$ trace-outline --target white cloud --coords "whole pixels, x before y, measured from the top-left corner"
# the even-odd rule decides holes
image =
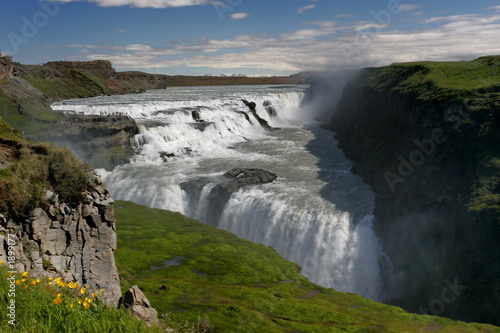
[[[121,33],[125,33],[128,31],[125,29],[120,29],[118,30],[117,31],[117,32]]]
[[[319,26],[317,27],[324,28],[332,28],[338,25],[338,23],[334,21],[313,21],[315,22],[311,22],[308,24]]]
[[[250,15],[247,13],[234,13],[230,15],[230,18],[234,20],[244,19],[248,17]]]
[[[78,1],[86,1],[95,3],[102,7],[111,7],[130,6],[140,8],[160,8],[177,7],[181,7],[201,5],[206,5],[211,4],[216,2],[213,0],[49,0],[55,2],[61,2],[66,3]]]
[[[302,7],[297,10],[297,13],[301,14],[302,13],[305,11],[315,8],[318,5],[314,4],[312,5],[310,5]]]
[[[161,68],[179,65],[198,67],[206,66],[220,69],[239,68],[295,72],[307,70],[328,70],[338,68],[352,68],[368,66],[379,66],[397,62],[427,60],[453,60],[472,59],[485,54],[500,54],[500,44],[496,43],[500,29],[500,15],[484,15],[470,14],[431,18],[432,26],[423,25],[421,30],[412,32],[395,30],[388,30],[389,26],[379,25],[374,21],[357,22],[353,25],[341,25],[328,21],[311,22],[312,28],[299,30],[275,36],[265,35],[240,35],[227,39],[204,39],[191,44],[181,41],[176,41],[161,47],[139,44],[119,46],[84,44],[65,45],[65,47],[79,48],[78,54],[90,60],[99,59],[110,59],[116,68]]]
[[[467,21],[477,17],[481,15],[477,14],[466,14],[464,15],[455,15],[444,17],[435,17],[427,19],[421,21],[421,23],[427,24],[428,23],[432,23],[446,21]]]
[[[500,5],[496,6],[493,6],[488,8],[488,10],[500,11]]]
[[[398,5],[397,10],[402,11],[411,11],[418,8],[420,6],[413,4],[403,4],[399,6]]]
[[[355,15],[351,14],[343,13],[345,14],[338,14],[334,16],[337,18],[343,18],[352,17]]]

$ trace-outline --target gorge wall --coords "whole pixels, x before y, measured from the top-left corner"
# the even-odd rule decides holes
[[[441,315],[463,320],[497,323],[500,300],[500,242],[500,144],[500,56],[480,58],[469,62],[396,64],[381,68],[369,68],[362,70],[347,84],[332,116],[330,128],[335,131],[345,154],[355,162],[354,170],[377,192],[375,229],[394,265],[391,303],[414,312]]]

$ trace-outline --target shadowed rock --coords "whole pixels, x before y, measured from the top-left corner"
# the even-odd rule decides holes
[[[255,102],[249,102],[246,100],[242,99],[242,101],[250,110],[259,123],[264,129],[268,131],[272,131],[274,130],[272,126],[270,126],[268,122],[257,114]]]
[[[139,289],[137,285],[133,285],[124,295],[122,304],[126,309],[130,309],[131,313],[137,318],[145,321],[148,326],[158,325],[157,311],[150,305],[149,301],[142,291]]]

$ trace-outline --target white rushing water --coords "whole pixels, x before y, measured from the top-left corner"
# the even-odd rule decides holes
[[[135,118],[141,133],[134,138],[138,153],[130,164],[121,166],[110,172],[103,171],[108,188],[115,199],[129,200],[152,207],[177,211],[234,233],[243,238],[273,247],[279,254],[302,267],[302,273],[313,282],[342,291],[354,292],[375,300],[384,300],[384,285],[389,278],[390,262],[383,253],[381,245],[372,228],[374,196],[370,188],[357,176],[350,172],[352,164],[337,146],[332,132],[321,128],[315,120],[316,110],[300,105],[306,86],[226,86],[222,87],[188,87],[151,91],[141,94],[73,100],[55,103],[52,109],[96,114],[123,113]],[[209,193],[214,184],[208,184],[198,193],[186,193],[179,184],[201,177],[217,183],[223,180],[223,172],[236,168],[261,168],[279,175],[273,183],[247,186],[233,193],[215,220],[210,220]],[[258,114],[273,126],[281,129],[271,133],[264,130],[250,112],[248,121],[243,113],[249,111],[240,99],[256,102]],[[194,122],[192,111],[198,111],[203,122]],[[269,104],[275,110],[276,116],[269,115]]]

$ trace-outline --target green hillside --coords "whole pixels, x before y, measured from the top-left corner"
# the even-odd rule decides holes
[[[166,316],[171,327],[189,322],[195,322],[200,318],[208,318],[218,332],[431,332],[500,332],[500,329],[487,325],[461,323],[443,318],[410,314],[398,308],[380,304],[357,295],[323,288],[310,282],[300,274],[300,267],[282,258],[271,248],[241,239],[230,233],[208,226],[179,214],[138,205],[130,202],[115,201],[115,212],[117,220],[118,247],[115,256],[124,289],[136,284],[141,288],[159,313]]]
[[[399,297],[391,302],[415,312],[442,291],[442,281],[456,277],[468,286],[468,291],[452,304],[447,305],[443,315],[464,320],[474,320],[499,324],[498,303],[500,299],[500,286],[498,282],[500,250],[498,240],[500,231],[500,56],[487,56],[472,61],[400,63],[384,67],[363,69],[348,83],[331,119],[331,128],[335,131],[346,156],[355,162],[354,171],[362,176],[377,194],[374,227],[397,271],[404,277],[399,286]]]

